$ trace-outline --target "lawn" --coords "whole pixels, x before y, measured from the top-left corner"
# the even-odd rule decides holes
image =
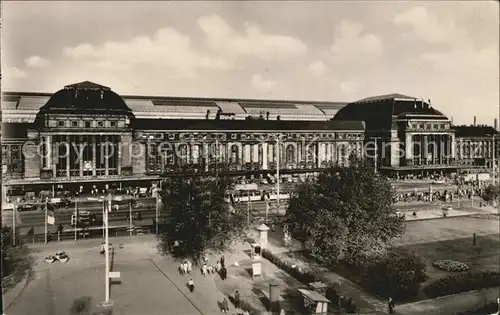
[[[492,235],[485,235],[477,236],[476,241],[476,246],[473,246],[473,242],[472,238],[462,238],[451,240],[432,242],[397,247],[403,250],[413,251],[419,256],[423,258],[426,263],[428,273],[430,277],[428,283],[453,273],[440,270],[431,265],[437,260],[442,260],[447,259],[459,261],[465,263],[469,266],[471,272],[484,271],[499,271],[500,249],[499,234]]]

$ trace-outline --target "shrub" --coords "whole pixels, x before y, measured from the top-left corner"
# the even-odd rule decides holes
[[[390,251],[383,257],[370,263],[364,268],[362,276],[362,284],[370,291],[384,297],[392,297],[394,300],[403,301],[413,298],[419,293],[421,284],[429,279],[424,261],[413,253],[402,251]]]
[[[438,269],[450,272],[460,272],[467,271],[469,268],[467,264],[460,262],[452,260],[438,260],[433,263],[433,266]]]
[[[289,261],[282,259],[268,250],[264,249],[262,252],[263,257],[271,262],[279,268],[288,273],[304,284],[308,284],[319,280],[311,271],[307,270],[300,269],[296,267]],[[344,309],[348,314],[352,314],[356,312],[357,307],[355,303],[352,298],[348,298],[341,295],[341,304]],[[334,305],[338,306],[339,296],[334,286],[332,285],[327,287],[325,295]]]
[[[264,249],[262,252],[262,256],[274,264],[279,268],[283,270],[291,275],[301,282],[308,284],[317,281],[317,278],[309,270],[305,270],[301,268],[294,267],[292,263],[289,261],[284,260],[275,255],[268,250]]]
[[[492,287],[500,285],[500,272],[486,271],[484,272],[470,272],[447,276],[436,280],[424,287],[424,292],[428,297],[432,298],[475,290]]]

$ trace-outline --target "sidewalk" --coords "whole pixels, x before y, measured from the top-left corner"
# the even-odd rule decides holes
[[[442,297],[430,300],[426,300],[418,302],[398,305],[396,305],[396,314],[413,315],[426,315],[430,314],[437,315],[449,315],[476,309],[489,303],[495,302],[499,296],[499,288],[498,288],[481,289],[483,290],[472,291],[459,294]]]

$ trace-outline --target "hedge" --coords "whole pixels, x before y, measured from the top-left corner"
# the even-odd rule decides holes
[[[303,270],[293,266],[291,262],[284,260],[275,255],[271,252],[269,250],[263,249],[262,254],[263,257],[271,262],[279,268],[283,270],[291,275],[301,282],[307,284],[318,281],[314,274],[308,270]]]
[[[424,287],[424,292],[428,297],[432,298],[475,290],[492,287],[500,285],[500,272],[486,271],[484,272],[470,272],[447,276],[436,280]]]
[[[301,282],[308,285],[308,284],[313,282],[320,281],[310,270],[305,270],[301,268],[294,267],[292,263],[283,259],[282,259],[268,250],[263,249],[262,254],[263,257],[271,262],[279,268],[292,276]],[[341,301],[342,307],[348,314],[355,313],[357,308],[356,304],[351,297],[346,297],[341,294]],[[336,290],[334,285],[329,285],[326,290],[326,296],[333,304],[338,306],[339,296]]]

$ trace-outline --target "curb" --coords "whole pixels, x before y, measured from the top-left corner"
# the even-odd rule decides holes
[[[458,215],[443,217],[443,216],[427,218],[420,218],[409,220],[405,220],[405,222],[420,221],[430,220],[445,219],[456,218],[473,216],[475,215],[482,214],[480,213],[471,213],[469,214]]]
[[[21,295],[24,291],[30,281],[28,275],[26,275],[21,282],[20,282],[13,288],[5,292],[2,292],[3,298],[2,296],[3,300],[4,307],[3,312],[6,312],[12,305]]]

